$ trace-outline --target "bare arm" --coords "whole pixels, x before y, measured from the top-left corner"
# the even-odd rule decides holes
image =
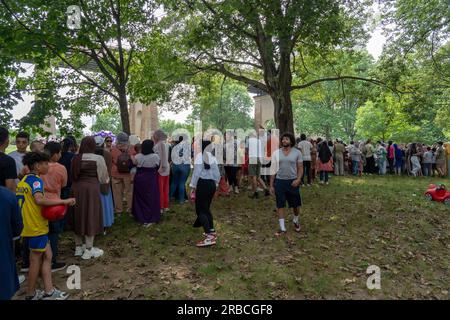
[[[5,187],[12,191],[15,195],[16,191],[16,183],[14,179],[6,179],[5,182]]]
[[[66,205],[71,205],[71,206],[75,204],[75,200],[74,198],[70,198],[65,200],[50,200],[45,198],[43,194],[44,193],[38,192],[34,194],[34,197],[35,201],[38,206],[47,206]]]

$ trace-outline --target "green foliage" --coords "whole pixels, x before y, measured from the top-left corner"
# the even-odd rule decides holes
[[[346,80],[326,82],[318,83],[308,88],[298,91],[293,94],[294,121],[297,132],[312,135],[322,136],[328,139],[340,137],[352,140],[356,134],[355,122],[357,110],[365,103],[372,93],[374,86],[362,81]],[[336,51],[326,56],[326,63],[320,64],[320,57],[308,56],[303,57],[305,63],[303,68],[310,74],[311,80],[316,74],[329,75],[335,73],[368,77],[375,66],[370,55],[364,51],[347,52],[342,50]],[[295,75],[300,77],[303,72],[299,71]]]
[[[201,120],[203,129],[213,128],[224,132],[228,129],[232,129],[241,128],[245,130],[253,127],[253,121],[250,115],[253,106],[253,102],[245,87],[235,82],[220,77],[203,76],[198,81],[198,87],[197,98],[194,103],[191,120]]]
[[[184,123],[179,123],[174,120],[168,119],[164,120],[160,120],[159,123],[159,127],[170,136],[178,129],[186,129],[190,134],[192,138],[194,135],[194,126],[193,124],[188,122]]]
[[[91,128],[91,131],[96,132],[103,130],[110,131],[117,135],[118,133],[122,132],[122,126],[120,120],[120,114],[116,106],[109,106],[99,112],[96,116],[95,121]]]

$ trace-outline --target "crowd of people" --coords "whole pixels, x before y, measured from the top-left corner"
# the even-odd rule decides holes
[[[370,141],[345,143],[340,139],[332,141],[309,139],[303,133],[297,140],[293,134],[285,133],[279,137],[269,132],[251,133],[240,140],[236,131],[227,131],[225,135],[215,134],[190,139],[185,133],[169,137],[163,130],[156,130],[151,138],[141,142],[138,137],[121,133],[116,136],[86,136],[79,143],[71,135],[59,141],[31,141],[26,131],[15,135],[15,151],[6,156],[5,151],[9,144],[9,131],[0,127],[0,200],[5,213],[1,215],[0,232],[0,299],[10,299],[18,289],[20,280],[16,271],[16,256],[21,256],[21,272],[28,273],[27,299],[66,299],[68,295],[53,286],[51,273],[65,268],[66,264],[58,260],[58,240],[62,230],[69,229],[74,232],[74,255],[85,261],[103,256],[104,251],[94,245],[96,235],[106,235],[116,219],[129,214],[145,228],[149,228],[170,212],[170,202],[185,205],[190,201],[194,203],[197,218],[192,226],[203,228],[203,237],[195,245],[199,247],[214,246],[218,238],[211,209],[214,198],[239,194],[247,184],[250,199],[258,199],[262,191],[265,196],[274,195],[279,228],[277,237],[286,233],[285,212],[286,202],[292,210],[294,231],[300,232],[299,212],[302,204],[300,185],[310,186],[318,180],[319,184],[328,185],[330,175],[401,174],[445,177],[449,171],[450,145],[440,142],[430,147],[416,142],[406,145]],[[67,205],[65,217],[56,221],[48,221],[41,214],[42,207]],[[43,278],[44,290],[35,290],[39,274]],[[186,188],[190,175],[189,190]]]

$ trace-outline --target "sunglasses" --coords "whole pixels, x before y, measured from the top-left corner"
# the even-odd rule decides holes
[[[112,140],[105,140],[105,142],[112,142]]]

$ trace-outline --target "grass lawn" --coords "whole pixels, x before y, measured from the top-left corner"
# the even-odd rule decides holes
[[[192,228],[195,216],[192,204],[170,206],[172,211],[165,216],[161,223],[146,229],[136,223],[129,217],[121,217],[106,236],[98,236],[95,245],[105,250],[105,255],[97,260],[86,261],[73,257],[74,244],[72,234],[65,233],[61,242],[61,260],[81,267],[81,290],[69,290],[72,299],[378,299],[449,299],[450,275],[450,208],[442,203],[426,202],[422,194],[430,182],[443,182],[450,186],[450,180],[422,178],[369,176],[361,178],[347,177],[332,177],[330,186],[305,188],[301,191],[304,203],[301,212],[302,233],[295,233],[289,215],[288,234],[280,239],[274,236],[277,226],[277,219],[273,211],[275,203],[272,197],[250,200],[247,192],[228,198],[220,198],[213,203],[213,212],[219,239],[214,248],[195,248],[194,243],[201,238],[201,229]],[[381,267],[381,290],[368,291],[366,269],[370,264]],[[55,284],[62,290],[67,290],[66,284],[67,274],[63,271],[54,273]],[[22,289],[18,298],[24,298]]]

